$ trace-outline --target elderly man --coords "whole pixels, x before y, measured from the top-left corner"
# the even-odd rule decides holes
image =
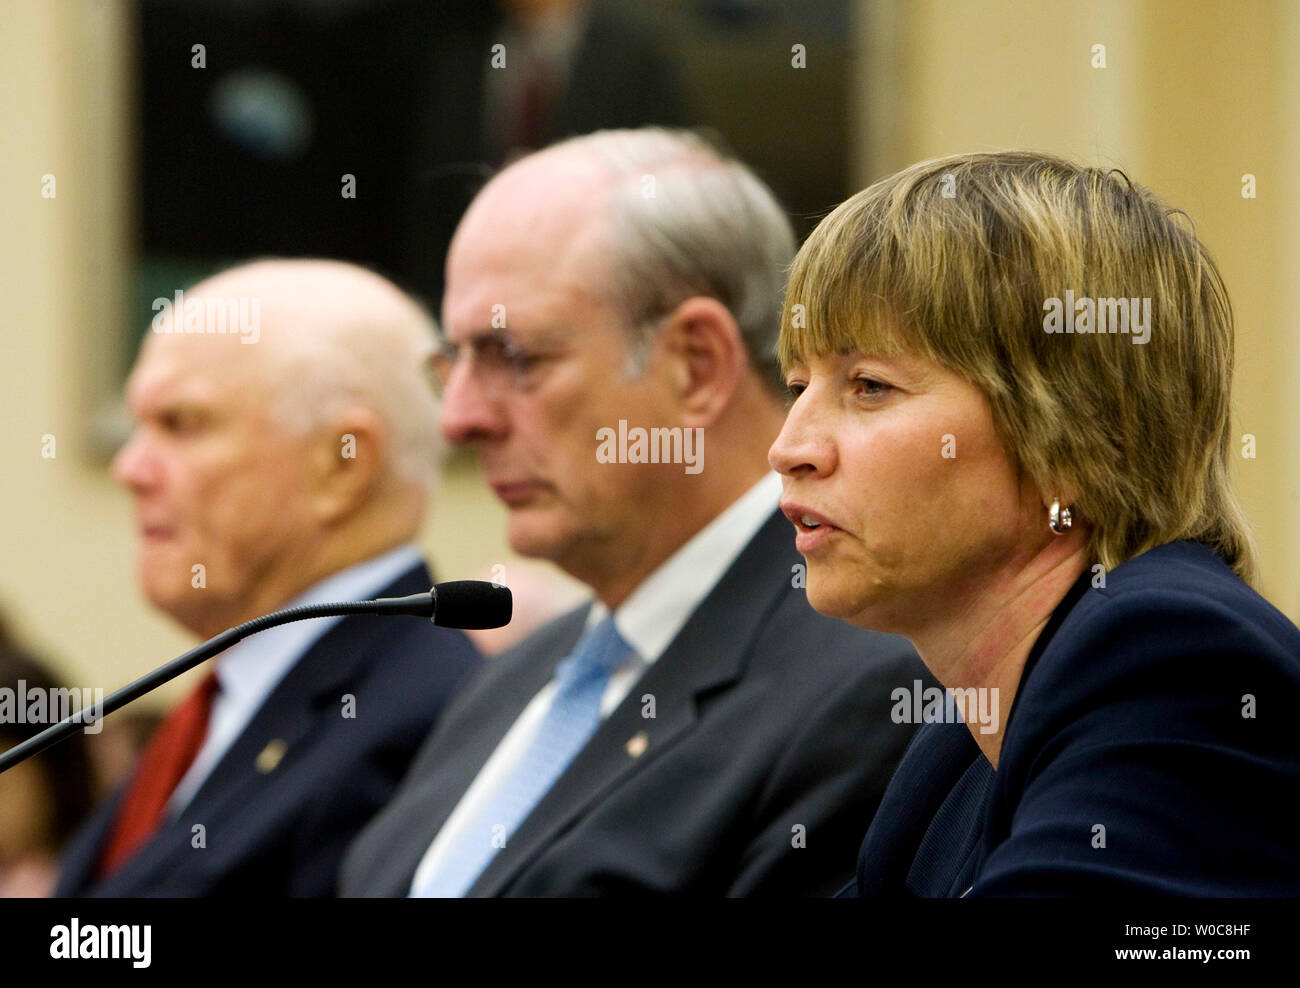
[[[347,895],[479,896],[828,894],[851,878],[862,821],[869,820],[912,729],[891,722],[891,691],[923,675],[912,650],[902,639],[838,626],[810,610],[788,522],[777,510],[781,481],[767,470],[766,451],[784,419],[773,362],[783,271],[794,253],[790,224],[768,190],[747,169],[688,134],[648,129],[580,137],[521,160],[496,177],[474,201],[452,241],[444,310],[447,345],[438,361],[446,437],[475,447],[491,488],[509,510],[508,541],[521,554],[549,559],[591,587],[597,601],[557,620],[487,665],[446,713],[393,801],[364,831],[345,858],[340,891]]]
[[[114,462],[114,475],[134,496],[140,536],[139,575],[147,599],[186,628],[204,638],[271,610],[295,604],[409,594],[428,589],[432,578],[413,542],[421,521],[437,462],[436,404],[421,367],[434,341],[432,321],[414,301],[374,273],[339,262],[297,260],[260,262],[228,270],[178,296],[175,310],[161,309],[128,382],[127,399],[137,428]],[[360,827],[384,804],[461,677],[478,663],[477,654],[462,633],[433,627],[425,619],[356,617],[293,623],[250,637],[219,656],[195,692],[162,724],[125,789],[103,806],[69,851],[56,894],[201,896],[212,895],[322,896],[332,894],[341,853]]]

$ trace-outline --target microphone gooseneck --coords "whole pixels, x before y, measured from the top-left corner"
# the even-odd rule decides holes
[[[373,600],[299,605],[258,617],[221,633],[106,697],[102,703],[78,712],[0,754],[1,773],[142,696],[216,655],[248,636],[280,625],[313,618],[369,614],[380,615],[409,615],[429,618],[437,625],[450,628],[479,629],[500,627],[509,623],[512,615],[512,597],[508,587],[484,581],[453,581],[433,586],[430,591],[399,598],[381,598]]]

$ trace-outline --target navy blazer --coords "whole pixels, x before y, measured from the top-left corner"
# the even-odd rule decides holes
[[[97,884],[93,874],[126,786],[105,802],[69,844],[55,896],[174,897],[227,896],[316,897],[332,895],[340,859],[349,841],[391,796],[415,752],[463,676],[480,664],[479,655],[463,632],[435,627],[424,618],[356,615],[337,622],[289,669],[180,814],[167,822],[118,870]],[[429,590],[432,581],[428,569],[420,563],[375,596],[401,596]],[[354,717],[343,717],[343,695],[355,696]]]
[[[792,568],[800,563],[786,518],[774,512],[673,640],[600,727],[470,889],[469,896],[722,895],[830,895],[852,877],[854,851],[914,728],[891,721],[891,691],[925,674],[913,649],[902,637],[863,631],[813,612],[803,589],[792,586]],[[394,800],[364,831],[347,854],[341,874],[342,895],[405,896],[427,849],[501,740],[582,634],[588,612],[585,606],[551,624],[487,664],[448,709]]]
[[[892,781],[860,852],[857,892],[865,896],[1016,896],[1128,894],[1220,896],[1300,895],[1300,838],[1293,818],[1279,804],[1300,790],[1300,733],[1294,726],[1300,703],[1300,629],[1240,580],[1207,546],[1182,541],[1153,549],[1105,574],[1105,588],[1094,588],[1087,572],[1058,606],[1031,653],[1006,724],[996,772],[963,724],[928,724],[920,729]]]

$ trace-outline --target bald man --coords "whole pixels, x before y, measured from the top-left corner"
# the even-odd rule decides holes
[[[435,478],[439,447],[435,400],[424,374],[436,327],[421,307],[382,277],[352,265],[318,260],[276,260],[236,267],[162,301],[127,384],[127,401],[136,429],[113,463],[113,474],[134,498],[139,535],[138,578],[149,602],[201,639],[279,608],[308,603],[411,594],[429,589],[431,574],[413,543]],[[56,894],[110,896],[331,895],[342,851],[359,828],[383,805],[462,677],[479,663],[476,651],[461,632],[434,627],[424,619],[357,617],[296,622],[246,639],[211,662],[198,689],[173,712],[146,749],[133,778],[101,808],[70,848]]]

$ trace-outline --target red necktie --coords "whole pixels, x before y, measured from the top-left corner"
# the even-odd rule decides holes
[[[169,798],[197,755],[205,739],[212,702],[219,686],[215,671],[209,671],[193,693],[171,712],[155,732],[140,759],[100,858],[97,877],[103,878],[125,863],[154,832],[161,821]]]

